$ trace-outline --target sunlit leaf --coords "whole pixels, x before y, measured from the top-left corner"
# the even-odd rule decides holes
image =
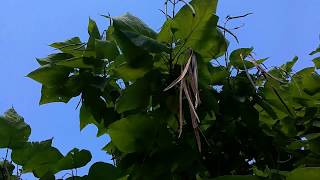
[[[27,76],[32,79],[42,84],[49,86],[58,84],[65,81],[70,73],[70,68],[49,64],[42,66],[34,71],[28,74]]]
[[[95,48],[95,43],[96,39],[100,39],[100,34],[99,30],[95,21],[90,18],[89,17],[88,30],[89,38],[87,46],[90,50],[90,48]]]
[[[187,5],[183,6],[173,19],[166,22],[159,34],[158,41],[168,43],[168,40],[172,41],[172,37],[185,41],[183,46],[186,50],[189,46],[190,47],[201,55],[202,57],[210,59],[219,57],[225,52],[228,45],[228,43],[221,32],[217,28],[218,17],[215,14],[217,4],[217,0],[194,0],[189,3],[193,8],[195,12],[191,10],[190,6]]]
[[[23,146],[27,141],[31,133],[31,130],[29,126],[25,123],[23,118],[19,115],[18,116],[17,112],[12,108],[5,112],[4,116],[0,116],[0,148],[15,148]]]
[[[51,44],[50,46],[59,50],[64,53],[66,53],[71,54],[75,56],[80,55],[82,55],[84,50],[85,50],[85,46],[84,45],[81,41],[79,37],[75,37],[70,39],[69,39],[63,42],[56,42]]]

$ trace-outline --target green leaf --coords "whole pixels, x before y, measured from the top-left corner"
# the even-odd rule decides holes
[[[134,16],[129,13],[126,14],[122,16],[112,18],[113,22],[113,26],[117,29],[124,31],[134,32],[141,35],[155,39],[157,35],[155,31],[154,31],[146,25],[143,21],[138,18]]]
[[[160,43],[155,40],[151,38],[134,32],[126,31],[122,31],[122,32],[135,46],[140,48],[145,51],[152,53],[158,53],[165,52],[169,52],[169,48],[161,43]]]
[[[320,168],[316,167],[310,167],[306,168],[298,168],[292,171],[288,174],[287,180],[304,180],[302,179],[309,180],[319,180],[320,178]]]
[[[320,69],[320,57],[318,57],[312,60],[315,65],[316,68],[319,69]]]
[[[124,90],[119,98],[116,103],[116,108],[117,112],[122,113],[126,111],[128,111],[142,108],[146,108],[149,104],[150,94],[147,80],[143,78],[144,79],[139,79],[134,83],[128,87]]]
[[[198,63],[199,79],[200,83],[208,84],[213,85],[222,84],[222,82],[225,78],[229,76],[229,73],[227,69],[223,66],[213,66],[210,62],[206,62],[199,59],[198,58]]]
[[[37,58],[38,63],[43,66],[44,65],[52,63],[54,63],[58,62],[62,60],[69,59],[73,57],[73,55],[65,53],[58,53],[54,54],[50,54],[48,57],[44,58]]]
[[[11,149],[20,147],[24,145],[27,141],[31,133],[31,130],[29,126],[25,123],[23,118],[19,115],[18,116],[17,112],[12,108],[5,112],[4,116],[0,116],[0,148],[11,148]]]
[[[312,51],[309,55],[316,55],[314,54],[320,53],[320,45],[316,50]]]
[[[112,143],[121,151],[126,153],[130,153],[140,151],[147,151],[151,147],[153,143],[153,139],[155,136],[158,123],[147,115],[139,114],[129,116],[113,123],[109,127],[108,132],[112,140]]]
[[[153,59],[145,58],[148,53],[148,50],[155,52],[161,52],[164,46],[153,40],[156,36],[156,33],[146,25],[139,19],[129,14],[126,14],[123,16],[113,18],[113,24],[114,30],[112,36],[116,41],[124,55],[125,55],[127,61],[129,65],[137,67],[143,65],[146,61],[146,63],[151,64],[148,61]]]
[[[53,174],[50,172],[46,173],[45,175],[41,176],[39,180],[55,180],[56,179],[54,175],[55,174]]]
[[[78,76],[70,76],[64,83],[62,82],[59,84],[55,84],[58,86],[47,86],[43,85],[41,91],[41,98],[39,103],[40,105],[55,102],[62,102],[67,103],[73,97],[80,95],[82,89],[81,88],[80,80]]]
[[[256,176],[251,176],[247,175],[249,176],[241,175],[243,176],[239,175],[235,175],[231,176],[232,175],[228,176],[223,176],[212,179],[213,180],[257,180],[261,179]]]
[[[222,84],[222,81],[229,76],[230,73],[228,72],[227,68],[223,67],[225,66],[220,66],[214,67],[216,66],[210,66],[209,64],[209,70],[211,77],[211,84]]]
[[[245,60],[251,53],[253,50],[253,48],[240,48],[235,50],[231,53],[229,58],[230,60],[230,64],[236,68],[241,70],[245,70],[245,68],[249,69],[255,66],[250,62]],[[245,67],[244,65],[245,63]]]
[[[96,58],[101,59],[108,59],[110,61],[114,61],[119,54],[118,48],[114,42],[113,41],[97,40],[95,42],[96,54]]]
[[[286,117],[280,120],[281,131],[287,136],[290,137],[295,137],[297,134],[296,124],[296,120],[292,118],[291,119],[288,115],[288,117]]]
[[[282,69],[287,73],[291,73],[292,71],[292,69],[295,64],[298,60],[298,58],[296,55],[292,60],[281,66],[281,70]]]
[[[173,19],[166,22],[160,33],[159,32],[158,41],[161,42],[170,43],[172,39],[171,35],[174,35],[175,38],[184,41],[183,47],[186,49],[190,47],[197,52],[203,57],[209,59],[216,58],[222,55],[227,50],[228,43],[221,32],[217,28],[218,17],[214,15],[216,10],[217,4],[217,0],[194,0],[189,3],[195,9],[195,14],[188,5],[183,6]]]
[[[94,49],[95,47],[95,43],[96,39],[100,39],[101,38],[99,30],[95,21],[90,18],[89,17],[88,29],[89,39],[87,45],[87,49]]]
[[[28,77],[44,85],[50,86],[62,83],[63,82],[67,79],[70,73],[70,68],[55,65],[51,64],[47,64],[47,65],[42,66],[39,68],[28,74],[27,77]]]
[[[80,111],[80,130],[84,129],[87,125],[96,123],[96,122],[94,118],[90,112],[88,108],[85,107],[85,105],[82,105]]]
[[[268,178],[266,177],[270,176],[271,173],[269,172],[270,170],[269,169],[266,171],[260,170],[257,166],[253,166],[253,169],[252,167],[254,175],[261,177]]]
[[[109,180],[118,180],[121,176],[120,170],[112,165],[111,164],[100,162],[96,162],[98,163],[93,164],[90,168],[89,172],[88,177],[85,178],[88,180],[104,180],[102,179]]]
[[[112,35],[115,39],[117,43],[117,44],[123,53],[124,57],[125,55],[125,60],[131,65],[135,65],[140,60],[139,57],[144,56],[147,52],[136,46],[119,30],[115,28],[115,30]]]
[[[76,37],[69,39],[64,42],[60,42],[52,43],[50,46],[54,48],[59,49],[61,52],[71,54],[75,56],[82,55],[84,50],[85,50],[85,46],[84,45],[81,41],[79,37]]]
[[[134,68],[130,66],[126,63],[124,63],[115,69],[114,70],[117,75],[121,77],[121,79],[125,80],[126,81],[130,81],[138,79],[143,77],[146,73],[150,71],[150,68],[146,67],[144,67]]]
[[[89,163],[92,157],[91,153],[89,151],[85,150],[80,150],[76,148],[75,148],[69,152],[64,158],[59,161],[56,168],[57,168],[57,171],[73,169],[79,168],[84,166],[88,163]]]
[[[41,177],[50,172],[51,173],[56,173],[55,169],[55,165],[63,158],[63,155],[55,148],[51,146],[52,142],[52,140],[46,140],[48,141],[37,142],[27,143],[23,148],[14,150],[12,152],[12,159],[15,163],[20,165],[23,166],[23,171],[26,172],[34,172],[34,173],[37,177]]]
[[[306,68],[302,70],[301,70],[294,75],[292,77],[297,84],[301,87],[303,91],[309,95],[314,95],[318,93],[320,89],[320,75],[316,72],[315,71],[313,67],[309,67],[311,68]]]
[[[166,43],[168,44],[172,42],[174,35],[174,34],[177,30],[178,29],[174,28],[174,20],[170,18],[168,19],[167,20],[162,27],[160,32],[157,37],[157,40],[162,43]]]
[[[94,117],[89,109],[84,104],[81,106],[80,113],[80,130],[84,129],[87,125],[92,124],[96,125],[97,129],[98,129],[97,136],[98,137],[106,133],[106,131],[107,131],[103,121],[98,122]]]
[[[65,179],[67,180],[88,180],[87,177],[89,176],[86,175],[81,177],[79,176],[72,176]]]
[[[100,39],[100,34],[99,30],[95,21],[90,18],[89,19],[88,28],[88,32],[90,36],[91,37],[92,37],[96,39]]]
[[[58,102],[62,102],[66,103],[69,102],[72,97],[68,96],[65,96],[63,93],[63,89],[55,87],[52,87],[42,86],[41,93],[41,98],[39,102],[40,105],[49,103]]]
[[[60,61],[55,64],[66,67],[75,68],[93,68],[96,63],[97,65],[97,60],[93,59],[94,58],[82,57],[74,57],[74,58],[63,60]]]

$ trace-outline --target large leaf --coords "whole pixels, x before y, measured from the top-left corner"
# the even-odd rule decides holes
[[[231,53],[229,58],[230,60],[230,64],[234,66],[234,67],[238,69],[245,70],[246,68],[249,69],[255,66],[250,62],[246,60],[245,59],[252,53],[253,49],[254,48],[240,48],[235,50]]]
[[[3,115],[5,116],[0,116],[0,148],[14,148],[23,146],[24,143],[26,143],[31,133],[31,130],[29,126],[25,123],[23,118],[17,114],[17,112],[12,108],[11,108]]]
[[[141,108],[145,108],[148,106],[150,97],[150,91],[148,85],[148,81],[144,78],[140,79],[139,79],[134,83],[125,89],[122,93],[122,94],[117,101],[116,106],[116,110],[120,113],[127,111]]]
[[[93,164],[90,168],[88,176],[84,179],[89,180],[104,180],[102,179],[109,180],[118,180],[121,176],[120,170],[112,165],[107,163],[100,162],[96,162],[98,163]]]
[[[313,67],[309,67],[311,68],[306,68],[302,70],[301,70],[292,77],[297,84],[301,87],[304,92],[310,95],[314,95],[318,93],[320,89],[320,75],[315,71]]]
[[[310,167],[306,168],[298,168],[289,173],[287,180],[319,180],[320,178],[320,168],[316,167]]]
[[[100,33],[98,28],[96,22],[90,18],[89,17],[88,29],[89,39],[87,45],[87,50],[88,48],[90,49],[95,48],[95,43],[96,39],[100,39],[101,37],[100,38]]]
[[[71,76],[64,82],[60,82],[60,84],[56,84],[56,86],[49,86],[43,85],[41,91],[41,98],[39,103],[40,105],[43,104],[55,102],[62,102],[66,103],[73,97],[74,97],[78,96],[81,92],[81,87],[80,80],[78,76]]]
[[[23,148],[12,151],[12,159],[15,163],[20,165],[23,166],[23,171],[26,172],[34,172],[34,173],[37,177],[41,177],[50,172],[51,173],[56,173],[55,166],[63,157],[63,155],[55,148],[51,146],[52,142],[52,140],[46,140],[48,141],[38,142],[34,142],[26,144]]]
[[[73,57],[75,58],[65,59],[67,60],[62,60],[56,63],[58,65],[66,67],[75,68],[93,68],[98,62],[98,60],[92,58],[84,57]]]
[[[169,48],[164,45],[163,44],[158,42],[154,39],[151,38],[134,32],[126,31],[122,31],[123,34],[136,46],[147,52],[154,53],[169,52]]]
[[[213,85],[222,84],[223,80],[227,77],[228,77],[230,73],[228,71],[224,66],[214,66],[210,63],[208,62],[204,62],[200,61],[198,62],[199,72],[200,82],[201,84],[204,80],[205,83]]]
[[[96,54],[96,58],[101,59],[108,59],[110,61],[114,61],[119,54],[118,48],[117,48],[116,44],[112,41],[96,40],[95,42]]]
[[[121,151],[126,153],[130,153],[138,151],[146,151],[150,148],[153,143],[157,128],[158,124],[155,120],[146,115],[140,114],[129,116],[113,123],[109,127],[108,134],[109,132],[113,144]]]
[[[154,31],[146,25],[143,21],[138,18],[134,16],[129,13],[126,14],[122,16],[112,18],[113,22],[113,26],[117,29],[124,31],[134,32],[138,34],[145,35],[143,36],[149,37],[154,39],[157,35],[155,31]]]
[[[41,65],[45,65],[50,63],[54,63],[58,62],[62,60],[69,59],[73,57],[73,55],[65,53],[56,53],[54,54],[50,54],[48,57],[44,58],[37,58],[38,63]]]
[[[193,12],[190,6],[186,5],[182,7],[173,20],[167,21],[162,30],[159,34],[158,39],[161,42],[170,43],[173,37],[180,40],[184,41],[183,46],[186,48],[190,47],[200,54],[203,57],[209,59],[216,58],[222,55],[226,50],[228,44],[222,34],[217,28],[218,17],[215,14],[216,9],[217,5],[217,0],[193,0],[190,4],[193,8],[195,12]]]
[[[112,34],[118,45],[119,45],[121,50],[126,57],[130,65],[136,65],[136,63],[142,64],[141,61],[141,57],[142,57],[149,53],[146,51],[151,51],[156,52],[161,51],[166,47],[153,40],[156,36],[156,33],[139,19],[135,17],[130,14],[125,14],[125,15],[118,17],[113,18],[113,24],[114,30]]]
[[[115,69],[114,70],[116,74],[120,76],[123,80],[128,81],[136,80],[137,79],[142,78],[148,71],[149,73],[150,68],[146,67],[144,67],[134,68],[127,64],[128,63],[124,63]]]
[[[86,126],[90,124],[94,124],[97,128],[98,129],[97,136],[98,137],[106,133],[106,131],[107,131],[105,126],[104,121],[98,122],[94,117],[90,111],[89,108],[85,108],[87,107],[83,104],[81,107],[80,112],[80,130],[81,130],[86,127]]]
[[[70,68],[55,65],[51,64],[47,64],[47,65],[42,66],[34,71],[28,74],[27,76],[32,79],[44,85],[51,86],[58,84],[65,81],[67,79],[70,72]]]
[[[69,152],[65,157],[58,162],[56,167],[58,171],[64,170],[73,169],[79,168],[84,166],[90,161],[92,157],[90,152],[86,150],[80,150],[76,148],[75,148]]]
[[[84,45],[81,41],[79,37],[76,37],[69,39],[63,42],[56,42],[51,44],[50,46],[60,50],[61,52],[71,54],[75,56],[77,56],[82,55],[84,50],[85,50],[85,46]]]

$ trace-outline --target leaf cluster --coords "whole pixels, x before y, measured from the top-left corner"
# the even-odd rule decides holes
[[[91,123],[98,127],[98,135],[107,134],[112,138],[104,150],[113,156],[115,166],[99,163],[92,166],[87,176],[75,178],[80,179],[92,178],[97,179],[211,179],[222,180],[255,179],[285,179],[292,180],[304,178],[311,179],[319,179],[320,173],[319,153],[320,125],[319,103],[320,99],[320,76],[316,70],[320,67],[318,58],[314,58],[315,67],[306,68],[294,73],[292,69],[298,58],[294,59],[281,66],[268,70],[263,65],[267,58],[255,60],[252,48],[242,48],[234,50],[228,57],[228,42],[225,37],[225,32],[217,24],[219,18],[215,14],[218,0],[194,0],[189,3],[179,0],[166,2],[167,7],[171,2],[174,8],[177,3],[186,3],[179,11],[171,16],[166,15],[167,19],[159,32],[155,32],[138,18],[128,13],[118,17],[105,16],[111,22],[109,27],[101,33],[94,21],[90,19],[88,27],[89,38],[87,42],[83,42],[77,37],[65,41],[51,44],[58,52],[37,60],[41,66],[27,76],[42,84],[40,104],[59,102],[67,103],[71,98],[80,96],[80,129]],[[31,143],[23,146],[18,154],[22,157],[14,162],[22,165],[28,171],[33,171],[39,178],[51,172],[50,176],[59,170],[77,168],[70,163],[71,155],[64,157],[46,141],[38,144]],[[25,139],[30,130],[22,125],[14,125],[26,129],[15,134],[4,144],[9,148],[20,145]],[[50,153],[49,163],[39,168],[33,164],[43,164],[41,159],[30,160],[31,153],[40,150],[45,146],[43,153]],[[166,88],[178,77],[184,77],[186,96],[181,96],[181,87]],[[188,76],[181,76],[191,57],[192,51],[193,69]],[[82,155],[81,151],[75,150],[69,153]],[[192,103],[196,99],[201,99],[201,103]],[[318,47],[311,55],[320,52]],[[225,65],[220,64],[224,55]],[[76,161],[82,162],[83,156]],[[195,122],[195,116],[200,122]],[[181,126],[182,132],[178,133]],[[15,144],[11,144],[11,138]]]

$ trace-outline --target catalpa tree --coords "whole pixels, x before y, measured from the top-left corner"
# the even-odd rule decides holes
[[[320,96],[320,76],[316,71],[320,67],[319,48],[312,52],[314,67],[308,67],[294,73],[292,69],[298,58],[296,57],[281,66],[268,69],[262,64],[268,59],[255,56],[251,47],[243,47],[233,50],[228,49],[227,33],[233,37],[230,42],[238,41],[237,37],[229,30],[218,24],[218,16],[215,14],[218,0],[195,0],[188,2],[181,0],[166,0],[163,12],[166,19],[159,33],[154,31],[138,18],[130,14],[117,17],[105,16],[106,20],[110,21],[110,26],[101,31],[93,20],[89,19],[88,32],[90,36],[87,42],[82,42],[77,36],[66,41],[51,44],[58,52],[37,60],[40,66],[27,76],[42,84],[40,104],[59,102],[67,103],[71,99],[80,96],[80,130],[93,123],[98,129],[98,136],[109,134],[111,141],[106,143],[104,150],[113,156],[113,164],[98,162],[91,167],[87,175],[81,177],[74,173],[76,169],[84,166],[92,159],[89,151],[74,149],[65,156],[51,145],[51,140],[40,142],[28,142],[30,128],[14,110],[9,110],[0,120],[0,147],[11,149],[13,163],[5,159],[2,163],[2,179],[11,178],[18,178],[19,174],[13,173],[13,164],[19,165],[22,173],[31,172],[41,179],[55,179],[55,174],[63,170],[71,170],[68,179],[111,179],[123,179],[152,180],[156,179],[193,180],[211,179],[216,180],[257,180],[262,179],[283,180],[320,180],[320,114],[319,110]],[[243,17],[227,17],[231,20]],[[184,5],[178,11],[178,5]]]

